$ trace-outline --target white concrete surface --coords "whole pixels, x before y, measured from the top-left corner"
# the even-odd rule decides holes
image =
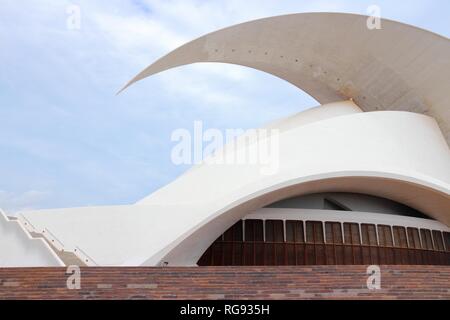
[[[402,110],[426,114],[435,118],[439,124],[448,143],[450,144],[450,99],[448,81],[450,74],[450,42],[447,38],[416,27],[398,22],[382,19],[380,31],[367,29],[367,16],[338,13],[300,13],[266,18],[235,25],[203,36],[184,45],[166,55],[145,69],[129,82],[125,88],[135,82],[162,71],[179,66],[199,62],[220,62],[241,65],[267,72],[291,83],[313,96],[319,103],[324,104],[352,98],[358,106],[365,111],[386,110]]]
[[[322,192],[352,192],[363,193],[390,199],[412,207],[450,226],[450,151],[435,121],[431,117],[409,112],[384,111],[363,113],[351,111],[331,118],[304,123],[301,114],[279,123],[279,170],[273,175],[260,175],[260,164],[203,164],[196,167],[135,205],[47,210],[25,212],[21,214],[38,229],[46,228],[70,250],[77,246],[83,250],[99,265],[158,265],[164,261],[171,265],[194,265],[204,251],[224,230],[249,213],[276,201],[298,195]],[[235,150],[225,147],[225,152],[245,152],[246,148]],[[351,102],[341,102],[348,106]],[[290,129],[284,130],[285,125]]]
[[[33,239],[17,220],[9,220],[2,210],[0,210],[0,267],[25,267],[48,266],[64,266],[64,264],[52,250],[44,240],[40,239]]]

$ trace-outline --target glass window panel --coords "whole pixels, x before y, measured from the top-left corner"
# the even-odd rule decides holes
[[[433,244],[430,230],[422,229],[420,229],[420,232],[422,240],[422,248],[424,249],[433,250]]]
[[[421,244],[420,240],[419,231],[417,228],[407,228],[408,236],[409,247],[412,248],[419,249],[421,248]]]
[[[242,241],[243,236],[242,231],[242,220],[240,220],[227,230],[224,234],[224,240],[227,241]]]
[[[351,234],[350,229],[350,224],[348,223],[344,223],[344,242],[347,244],[352,244]]]
[[[434,244],[435,244],[436,249],[440,251],[444,251],[444,245],[442,237],[442,233],[440,231],[434,230],[432,232]]]
[[[249,219],[251,220],[245,220],[245,241],[263,241],[263,220],[255,220]]]
[[[338,222],[327,222],[325,223],[326,235],[326,242],[329,243],[333,243],[340,244],[342,243],[342,239],[341,224]]]
[[[370,244],[376,246],[378,245],[377,241],[376,226],[374,225],[368,225],[369,234],[369,238]]]
[[[265,222],[266,242],[284,242],[284,234],[283,221],[281,220],[266,220]]]
[[[303,221],[298,221],[297,223],[296,234],[295,239],[297,243],[304,243],[305,241],[304,230],[304,226]]]
[[[324,239],[322,222],[314,221],[309,221],[307,222],[306,223],[306,228],[307,242],[310,243],[324,243]]]
[[[306,221],[306,242],[309,243],[314,243],[314,232],[313,223],[308,221],[307,223]]]
[[[386,244],[387,246],[391,246],[392,247],[393,245],[393,241],[391,228],[390,226],[386,226],[385,229],[385,234]]]
[[[315,243],[324,243],[324,239],[323,226],[322,222],[315,222],[314,230],[315,236],[314,234]]]
[[[446,250],[449,251],[450,251],[450,233],[448,232],[444,232],[443,234],[446,247]]]
[[[268,220],[270,221],[265,221],[265,241],[268,242],[273,242],[274,240],[274,230],[272,221]]]
[[[233,231],[233,241],[238,241],[242,242],[243,240],[243,225],[242,227],[243,221],[241,220],[234,225],[232,229]]]
[[[394,226],[392,229],[394,245],[396,247],[400,247],[399,242],[399,238],[398,229]]]
[[[244,227],[245,231],[244,236],[244,241],[254,241],[255,233],[254,220],[245,220],[244,223]]]
[[[289,242],[295,242],[295,237],[296,221],[286,221],[286,241]]]
[[[344,237],[345,243],[350,244],[360,244],[359,225],[356,223],[344,223]]]
[[[400,247],[404,248],[408,247],[406,236],[406,231],[404,227],[394,226],[393,229],[394,238],[394,242],[396,247]]]
[[[391,230],[390,226],[382,225],[378,225],[378,233],[380,246],[384,246],[391,247],[393,246],[393,242]]]
[[[358,224],[351,224],[352,240],[353,238],[354,244],[359,244],[361,243],[360,239],[360,235],[359,226]]]
[[[264,232],[263,221],[261,220],[254,220],[254,228],[255,232],[254,237],[254,241],[264,241]]]
[[[281,220],[275,220],[273,221],[274,229],[274,241],[277,242],[284,242],[284,222]]]
[[[362,244],[376,246],[377,244],[376,232],[375,225],[371,224],[362,224],[361,227]]]
[[[326,239],[326,243],[334,243],[333,227],[333,223],[331,222],[325,222],[325,229]]]
[[[304,243],[303,225],[303,221],[299,221],[287,220],[286,223],[286,241],[289,242]]]
[[[377,226],[378,232],[379,245],[381,246],[385,246],[386,244],[385,236],[383,227],[381,226]]]
[[[362,224],[361,227],[361,236],[362,244],[365,245],[370,245],[369,235],[368,226],[367,224]]]
[[[334,243],[341,244],[343,243],[343,239],[342,232],[341,223],[337,223],[333,225],[334,241]]]

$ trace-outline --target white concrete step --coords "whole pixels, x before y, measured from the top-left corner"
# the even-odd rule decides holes
[[[64,262],[61,260],[44,240],[40,238],[36,239],[32,237],[17,219],[9,219],[0,208],[0,267],[35,267],[58,266],[65,266]]]

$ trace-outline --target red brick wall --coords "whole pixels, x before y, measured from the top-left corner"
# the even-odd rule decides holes
[[[297,266],[293,267],[225,267],[155,268],[147,267],[131,268],[105,267],[97,268],[81,267],[81,290],[68,290],[66,285],[67,277],[65,268],[22,268],[0,269],[0,299],[20,298],[25,299],[106,299],[114,298],[125,299],[337,299],[450,299],[450,267],[440,266],[381,266],[381,290],[368,290],[366,284],[367,277],[366,266]]]

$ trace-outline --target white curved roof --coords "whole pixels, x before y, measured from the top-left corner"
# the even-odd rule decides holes
[[[405,24],[388,20],[382,20],[382,30],[369,30],[366,24],[367,16],[337,13],[302,13],[266,18],[236,25],[203,36],[178,48],[157,61],[141,72],[126,85],[124,89],[133,83],[151,75],[174,67],[197,62],[219,62],[243,65],[267,72],[291,83],[308,93],[322,104],[351,99],[364,111],[383,110],[401,110],[426,114],[436,119],[449,145],[450,143],[450,42],[448,38]]]
[[[194,265],[207,248],[223,231],[250,212],[285,198],[320,192],[342,192],[363,193],[393,200],[412,207],[450,226],[449,111],[450,40],[426,31],[395,22],[383,20],[383,29],[370,31],[366,27],[366,17],[344,14],[314,13],[275,17],[249,22],[215,32],[188,43],[159,60],[133,79],[130,84],[152,74],[180,65],[204,61],[224,62],[245,65],[271,73],[290,82],[309,93],[322,103],[329,104],[275,122],[265,127],[279,129],[278,143],[270,163],[203,163],[134,205],[33,211],[21,213],[18,218],[28,222],[37,230],[49,230],[55,239],[70,251],[81,248],[95,265],[158,265],[162,260],[172,265]],[[241,148],[226,144],[223,151],[236,157],[256,148],[258,144],[252,143]],[[261,174],[267,166],[274,168],[272,174]],[[380,110],[397,110],[388,112],[360,112]],[[446,137],[447,144],[441,133],[441,129]],[[213,153],[212,160],[219,156]]]
[[[250,212],[282,199],[319,192],[344,192],[363,193],[393,200],[414,208],[450,226],[450,152],[435,121],[427,116],[406,112],[360,112],[349,100],[314,109],[280,121],[274,127],[280,130],[277,156],[272,163],[277,170],[271,175],[261,175],[261,168],[268,167],[269,163],[244,164],[234,163],[200,165],[134,205],[46,210],[23,212],[20,216],[28,221],[38,230],[47,229],[69,251],[76,247],[81,248],[97,265],[157,265],[162,261],[168,261],[170,265],[194,265],[212,242],[230,226]],[[324,117],[323,110],[339,110],[339,115],[330,118]],[[246,148],[230,150],[225,146],[226,152],[247,153]]]

